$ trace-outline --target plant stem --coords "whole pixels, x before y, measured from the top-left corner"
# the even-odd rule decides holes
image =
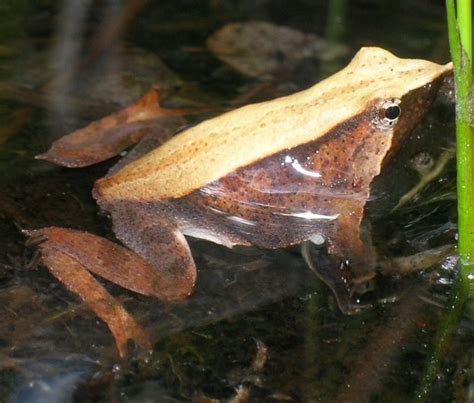
[[[461,274],[457,279],[453,287],[447,309],[444,313],[434,341],[434,350],[430,356],[420,383],[414,402],[419,403],[427,401],[430,394],[433,382],[436,378],[437,373],[452,335],[452,331],[459,321],[462,314],[466,299],[469,294],[469,284]]]
[[[456,18],[448,22],[450,38],[450,46],[453,60],[456,91],[456,124],[457,158],[457,182],[458,204],[458,229],[459,237],[458,246],[461,263],[471,266],[474,262],[474,210],[472,206],[474,199],[474,131],[472,126],[472,27],[471,0],[457,0],[457,13],[458,29],[456,29]],[[454,12],[454,5],[452,0],[448,0],[448,15]]]
[[[344,23],[345,17],[347,13],[348,4],[347,0],[331,0],[328,6],[329,6],[325,36],[328,41],[335,42],[341,42],[342,38],[344,34]]]
[[[457,157],[458,231],[459,274],[455,285],[451,291],[449,303],[442,319],[435,338],[434,350],[431,355],[415,398],[415,402],[423,402],[427,400],[446,349],[450,342],[452,334],[467,304],[467,314],[474,319],[474,305],[473,301],[474,289],[474,193],[474,131],[472,125],[472,110],[473,104],[472,81],[472,17],[471,0],[457,0],[457,11],[453,0],[446,0],[449,41],[454,70],[454,75],[456,91],[456,133]]]
[[[468,57],[472,64],[472,7],[471,0],[457,0],[457,18],[458,24],[460,31],[460,37],[461,43],[465,53]]]

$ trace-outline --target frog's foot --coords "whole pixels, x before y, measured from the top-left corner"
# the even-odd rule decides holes
[[[434,267],[445,258],[455,253],[455,244],[447,244],[417,253],[412,255],[389,259],[384,260],[378,263],[378,271],[383,275],[406,275],[429,269]]]
[[[183,125],[184,121],[180,116],[197,112],[192,110],[176,109],[165,109],[160,107],[158,90],[151,89],[140,99],[130,106],[111,114],[65,136],[55,142],[47,152],[36,157],[67,167],[85,167],[103,161],[117,155],[127,147],[138,142],[143,138],[151,135],[162,143],[171,137],[176,128]]]
[[[339,307],[342,312],[346,314],[356,314],[370,307],[372,305],[358,303],[357,298],[372,288],[372,277],[354,279],[350,267],[344,262],[337,264],[334,259],[321,252],[321,248],[317,248],[312,242],[308,241],[302,244],[302,255],[309,267],[333,292]]]
[[[156,268],[139,256],[125,248],[103,238],[80,231],[52,227],[33,231],[26,231],[28,235],[40,240],[39,248],[42,260],[52,274],[72,292],[76,294],[107,324],[115,339],[121,357],[127,353],[127,341],[131,340],[144,349],[150,349],[152,344],[144,329],[140,326],[118,301],[113,298],[92,276],[89,272],[96,274],[123,287],[139,293],[164,299],[171,299],[177,295],[170,292],[168,283],[163,289],[162,276]],[[188,280],[181,281],[176,278],[178,294],[189,293],[195,281],[193,280],[190,285]]]

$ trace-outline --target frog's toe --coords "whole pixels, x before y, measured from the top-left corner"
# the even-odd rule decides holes
[[[369,292],[370,292],[374,291],[375,287],[375,279],[374,281],[373,277],[362,282],[356,283],[353,284],[351,291],[352,291],[351,295],[354,296],[361,296]]]
[[[336,297],[339,307],[341,311],[341,312],[347,315],[354,315],[359,314],[371,308],[373,308],[373,304],[360,304],[356,302],[353,301],[355,300],[343,301]]]

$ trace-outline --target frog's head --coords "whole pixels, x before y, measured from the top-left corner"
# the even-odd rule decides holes
[[[348,180],[346,192],[350,194],[356,192],[358,197],[362,195],[359,191],[367,190],[373,179],[380,174],[383,166],[398,149],[429,108],[445,76],[451,72],[452,64],[441,65],[420,59],[402,59],[381,48],[362,48],[347,67],[309,90],[324,94],[317,100],[325,114],[320,117],[318,121],[331,126],[327,133],[321,136],[327,154],[332,160],[337,158],[338,164],[331,163],[331,170],[326,169],[323,174],[328,185],[340,182],[339,173],[344,171]],[[323,166],[325,161],[317,161]],[[359,184],[355,188],[352,183]]]
[[[379,48],[362,48],[347,67],[339,73],[343,76],[338,79],[344,82],[344,75],[350,83],[346,92],[357,94],[354,99],[347,99],[348,104],[355,103],[350,107],[354,110],[361,109],[371,114],[371,124],[383,135],[390,140],[390,146],[383,160],[384,163],[400,146],[411,131],[422,118],[428,109],[438,90],[444,77],[452,71],[452,63],[442,65],[419,59],[405,59],[399,58],[387,51]],[[366,149],[370,148],[370,138],[364,140]],[[353,75],[358,76],[356,81],[347,78]],[[379,141],[375,137],[373,143],[376,148]]]

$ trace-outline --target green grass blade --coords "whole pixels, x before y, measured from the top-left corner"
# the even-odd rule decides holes
[[[434,350],[425,369],[415,400],[417,402],[427,401],[446,349],[450,342],[453,331],[456,327],[467,305],[467,312],[470,317],[474,318],[474,178],[474,134],[472,118],[473,99],[472,80],[472,15],[471,0],[457,0],[457,10],[453,0],[446,0],[446,8],[450,49],[453,62],[456,91],[456,131],[458,218],[458,232],[459,276],[451,292],[449,303],[443,317],[434,342]]]

